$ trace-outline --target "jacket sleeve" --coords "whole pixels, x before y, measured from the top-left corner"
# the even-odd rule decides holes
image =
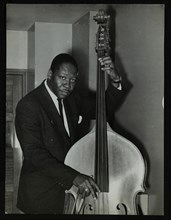
[[[109,120],[114,117],[114,113],[123,99],[123,98],[126,93],[125,89],[123,87],[122,90],[120,90],[116,88],[115,88],[110,82],[106,91],[106,106],[107,120]]]
[[[108,87],[105,94],[106,98],[106,110],[107,116],[108,118],[112,118],[114,115],[114,113],[122,100],[122,99],[126,92],[123,87],[123,89],[121,90],[119,90],[109,83]],[[77,102],[80,109],[80,114],[84,117],[90,119],[95,119],[96,107],[96,94],[91,92],[87,96],[83,97],[81,97]]]
[[[64,163],[56,159],[44,145],[42,137],[40,118],[38,113],[39,111],[38,107],[35,103],[27,102],[21,102],[17,105],[16,112],[15,124],[17,136],[21,146],[23,152],[24,162],[27,166],[27,171],[33,173],[40,173],[57,183],[65,189],[69,189],[73,183],[73,179],[77,176],[78,172],[70,167],[65,165]]]

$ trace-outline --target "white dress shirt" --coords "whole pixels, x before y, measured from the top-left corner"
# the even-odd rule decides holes
[[[49,94],[52,99],[52,101],[53,101],[56,108],[59,114],[60,114],[59,107],[59,103],[57,99],[58,98],[50,89],[47,84],[47,80],[46,79],[44,83],[47,90]],[[65,110],[63,103],[63,99],[61,99],[62,104],[63,108],[62,107],[63,111],[64,125],[67,132],[69,136],[70,136],[68,124]]]

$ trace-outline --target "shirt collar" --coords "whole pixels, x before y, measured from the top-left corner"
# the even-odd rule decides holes
[[[56,101],[58,97],[52,92],[47,84],[47,78],[44,82],[46,88],[49,94],[54,101]]]

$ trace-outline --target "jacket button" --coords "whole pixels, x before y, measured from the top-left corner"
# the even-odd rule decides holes
[[[53,138],[51,138],[50,141],[53,142]]]
[[[58,181],[58,185],[63,186],[63,183],[59,182]]]

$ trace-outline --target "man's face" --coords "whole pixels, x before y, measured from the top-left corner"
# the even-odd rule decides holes
[[[49,86],[52,91],[58,98],[63,99],[67,97],[73,90],[75,86],[76,82],[77,75],[77,71],[74,65],[69,63],[64,63],[60,66],[59,70],[57,70],[53,73],[52,74],[48,83]]]

